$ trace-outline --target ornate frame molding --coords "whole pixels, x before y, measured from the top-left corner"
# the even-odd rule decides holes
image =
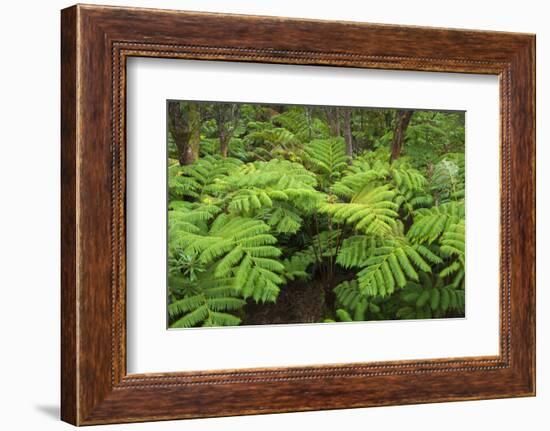
[[[89,424],[398,404],[533,395],[535,370],[534,283],[535,226],[534,163],[534,36],[516,34],[360,24],[78,5],[62,11],[62,419],[74,424]],[[125,273],[125,135],[126,59],[132,56],[194,59],[493,74],[500,76],[501,130],[501,208],[500,355],[493,357],[444,358],[431,360],[236,370],[126,375]],[[283,41],[264,33],[258,36],[252,31],[259,26],[286,30]],[[342,36],[336,41],[307,39],[308,35],[335,32]],[[207,33],[200,28],[214,25],[221,30]],[[260,396],[249,399],[250,390]],[[402,55],[406,44],[410,55]]]

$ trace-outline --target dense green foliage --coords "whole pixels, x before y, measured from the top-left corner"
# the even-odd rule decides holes
[[[307,303],[321,304],[315,315],[304,311],[299,321],[318,322],[455,317],[464,315],[465,236],[464,173],[464,114],[416,111],[407,127],[404,146],[399,158],[391,160],[390,153],[394,132],[396,111],[353,108],[349,117],[350,139],[336,133],[324,108],[240,104],[231,123],[216,114],[219,104],[202,104],[199,153],[192,164],[181,164],[174,138],[170,133],[168,178],[169,194],[169,319],[171,327],[213,326],[271,322],[269,316],[260,321],[251,315],[262,308],[275,307],[280,297],[302,292],[309,286]],[[336,109],[337,126],[346,127]],[[222,154],[225,140],[227,144],[227,157]]]

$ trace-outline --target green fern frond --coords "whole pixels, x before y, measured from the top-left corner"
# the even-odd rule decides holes
[[[464,189],[465,185],[464,170],[463,165],[464,163],[463,156],[461,156],[461,163],[462,167],[456,162],[447,158],[445,158],[436,164],[433,175],[431,179],[431,186],[434,193],[438,195],[439,200],[443,202],[450,200],[454,200],[463,199],[465,191]]]
[[[401,291],[401,298],[407,306],[400,314],[402,318],[418,318],[445,317],[450,315],[459,316],[463,316],[465,308],[465,298],[463,289],[453,285],[443,285],[441,278],[437,278],[431,277],[424,273],[420,273],[421,278],[424,279],[422,285],[414,283],[408,283],[406,287]]]
[[[463,219],[457,223],[449,227],[443,234],[441,238],[441,253],[445,256],[457,256],[463,263],[465,256],[465,224]]]
[[[305,108],[293,109],[291,108],[283,113],[272,117],[271,121],[276,125],[279,125],[292,132],[299,141],[305,143],[318,136],[320,132],[310,113]]]
[[[414,222],[407,234],[410,240],[418,243],[425,242],[429,244],[438,239],[441,235],[449,226],[460,222],[465,216],[464,202],[448,202],[435,207],[418,209],[414,214]]]
[[[304,159],[309,167],[323,178],[323,182],[326,187],[331,184],[341,176],[341,174],[348,165],[349,158],[346,154],[345,149],[345,143],[343,138],[331,138],[329,139],[316,139],[307,144],[304,150]]]
[[[441,258],[428,247],[423,245],[417,244],[412,246],[425,260],[435,265],[442,263],[443,261]]]
[[[341,306],[347,313],[353,321],[363,321],[371,318],[378,319],[380,318],[381,306],[375,302],[380,302],[378,298],[369,297],[362,292],[356,279],[349,281],[345,281],[341,283],[333,289],[337,302],[337,306]]]
[[[234,193],[228,206],[229,211],[235,213],[247,215],[248,214],[252,214],[262,207],[272,207],[273,203],[270,197],[265,191],[258,189],[241,189]]]
[[[171,321],[170,328],[185,328],[201,326],[231,326],[238,325],[241,319],[239,317],[228,313],[239,313],[246,303],[242,298],[238,298],[237,294],[231,285],[233,280],[229,278],[213,278],[212,274],[204,273],[197,283],[198,287],[198,293],[189,295],[174,301],[168,305],[168,311]]]
[[[420,195],[414,196],[408,199],[409,202],[413,210],[415,210],[419,208],[432,206],[434,202],[434,200],[432,196],[428,194],[422,194],[424,195]]]
[[[465,224],[463,219],[461,221],[449,227],[446,232],[442,235],[440,243],[441,243],[440,251],[443,256],[452,260],[440,273],[440,277],[453,277],[451,284],[455,287],[463,286],[465,274],[465,255],[466,251],[465,244]]]
[[[353,310],[357,307],[359,303],[365,299],[365,295],[363,294],[359,288],[358,281],[356,279],[349,281],[345,281],[336,286],[333,291],[339,304],[349,310]]]
[[[233,288],[245,298],[250,296],[259,301],[275,301],[279,291],[278,287],[283,281],[279,274],[283,273],[284,267],[277,259],[281,254],[281,250],[273,245],[278,241],[271,235],[269,226],[262,221],[243,217],[232,217],[222,213],[213,222],[207,234],[198,234],[181,232],[178,243],[188,256],[197,256],[199,262],[206,267],[212,267],[215,277],[234,277]]]
[[[278,207],[274,209],[267,214],[267,224],[273,228],[275,232],[279,233],[292,234],[297,232],[301,228],[303,220],[297,211],[295,211],[293,207],[282,202]]]
[[[337,309],[336,312],[336,316],[338,320],[338,321],[345,322],[351,322],[354,320],[353,319],[349,313],[346,310],[342,309]]]
[[[320,206],[320,212],[330,214],[335,222],[349,224],[357,231],[370,235],[381,236],[390,234],[392,230],[396,225],[396,220],[398,216],[397,210],[397,206],[393,201],[395,194],[388,186],[382,186],[372,189],[362,190],[359,194],[355,195],[350,203],[329,203]]]
[[[301,212],[310,213],[315,210],[319,203],[325,200],[325,195],[316,190],[317,180],[314,174],[308,171],[299,163],[273,159],[269,162],[258,162],[247,165],[217,183],[217,188],[220,196],[224,194],[224,201],[228,203],[228,208],[232,213],[251,217],[259,215],[263,218],[271,219],[269,224],[276,227],[279,232],[293,233],[297,231],[301,222]]]
[[[211,311],[208,316],[205,320],[202,326],[207,327],[232,326],[236,326],[240,324],[241,320],[240,318],[233,315],[227,313]]]
[[[388,162],[383,162],[379,160],[368,161],[366,156],[361,156],[354,159],[351,165],[346,168],[342,174],[342,178],[331,187],[331,191],[338,196],[345,199],[350,199],[361,192],[364,188],[373,188],[377,186],[382,185],[390,174],[390,166]]]
[[[281,147],[286,149],[299,143],[299,139],[292,132],[285,128],[269,128],[267,127],[262,130],[258,130],[247,135],[246,140],[262,144],[268,144],[271,150],[277,147]]]
[[[402,288],[407,284],[407,280],[419,281],[418,270],[429,272],[431,271],[431,267],[417,251],[415,248],[404,241],[387,240],[384,245],[376,248],[373,252],[372,256],[367,259],[362,270],[357,275],[361,291],[365,294],[371,296],[379,296],[383,297],[392,294],[396,288]]]
[[[172,199],[181,199],[186,197],[197,198],[199,197],[200,183],[193,178],[181,175],[181,167],[178,165],[174,165],[168,168],[168,185],[169,197]]]
[[[338,254],[336,262],[341,266],[346,269],[363,266],[366,261],[376,247],[378,243],[375,238],[363,235],[357,235],[345,239],[342,243],[342,245]]]
[[[423,191],[427,183],[426,179],[418,170],[411,168],[405,168],[401,167],[399,168],[395,168],[391,170],[392,178],[400,192],[404,194],[408,192],[419,192]]]
[[[196,204],[180,201],[170,202],[168,214],[168,232],[170,249],[181,248],[181,244],[180,239],[182,235],[191,234],[199,234],[207,229],[206,223],[222,210],[215,205],[203,204]]]
[[[346,175],[331,187],[331,191],[338,196],[342,198],[352,199],[356,195],[367,186],[372,184],[376,184],[385,177],[386,173],[373,170],[368,170],[368,171],[352,173]]]
[[[284,270],[282,275],[286,281],[291,281],[300,280],[305,281],[310,280],[312,276],[311,272],[308,271],[309,267],[316,261],[315,255],[309,250],[304,250],[294,254],[289,258],[283,260]]]

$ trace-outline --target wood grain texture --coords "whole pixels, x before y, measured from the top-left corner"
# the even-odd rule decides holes
[[[75,425],[311,410],[534,395],[535,386],[535,195],[534,88],[535,40],[533,35],[261,17],[78,5],[62,12],[62,419]],[[125,326],[126,265],[125,258],[125,141],[126,58],[136,56],[312,65],[493,74],[500,76],[501,134],[501,303],[500,354],[496,357],[441,358],[431,360],[236,370],[126,375]]]
[[[76,215],[77,211],[76,198],[76,98],[77,30],[76,9],[72,8],[62,14],[61,29],[61,183],[61,253],[62,257],[61,276],[62,289],[61,294],[61,311],[62,315],[61,328],[61,415],[64,420],[73,423],[77,422],[78,413],[77,376],[78,372],[77,355],[77,305],[76,292],[77,288],[76,275]]]

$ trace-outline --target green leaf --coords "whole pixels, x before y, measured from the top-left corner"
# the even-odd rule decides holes
[[[445,311],[449,308],[450,302],[450,300],[449,293],[447,289],[443,289],[441,290],[440,305],[442,310]]]
[[[417,299],[416,303],[416,307],[418,308],[423,307],[430,298],[430,291],[424,290],[419,296]]]
[[[343,322],[352,322],[353,320],[351,316],[350,316],[348,312],[342,309],[337,309],[336,312],[337,319]]]
[[[437,310],[439,306],[440,302],[440,293],[439,289],[435,288],[434,287],[431,291],[430,304],[432,310]]]

